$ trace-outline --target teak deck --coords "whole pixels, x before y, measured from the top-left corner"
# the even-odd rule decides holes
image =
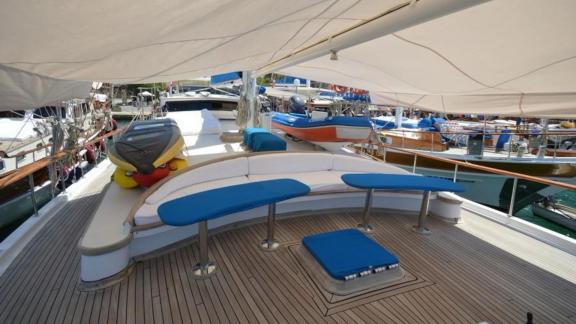
[[[375,213],[373,218],[374,238],[399,257],[401,263],[417,279],[413,285],[337,301],[329,299],[314,285],[290,250],[304,235],[354,226],[359,222],[360,214],[348,213],[308,216],[279,220],[277,226],[277,238],[285,245],[276,252],[263,252],[257,246],[267,230],[264,223],[217,234],[210,237],[210,255],[219,267],[215,275],[206,280],[193,280],[191,273],[198,256],[196,242],[189,242],[157,256],[136,262],[132,273],[120,284],[94,291],[79,291],[79,254],[76,247],[83,230],[98,202],[99,194],[71,201],[29,244],[0,279],[0,323],[258,323],[302,323],[306,322],[355,323],[477,323],[484,320],[493,323],[525,323],[526,312],[532,312],[537,323],[576,323],[576,285],[556,276],[477,238],[454,226],[430,218],[431,236],[421,236],[410,231],[415,220],[413,216]]]

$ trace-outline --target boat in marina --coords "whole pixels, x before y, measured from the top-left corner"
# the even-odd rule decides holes
[[[544,218],[555,223],[570,229],[576,231],[576,209],[572,207],[562,204],[549,197],[546,197],[542,199],[533,203],[531,207],[533,214]]]
[[[0,19],[0,33],[6,33],[0,53],[0,110],[18,109],[22,103],[66,100],[69,83],[99,80],[137,84],[244,71],[235,119],[222,119],[208,109],[176,109],[149,121],[134,121],[131,131],[118,136],[113,153],[45,206],[0,243],[0,323],[40,322],[209,323],[505,323],[526,322],[571,323],[576,316],[575,240],[461,196],[466,188],[457,180],[423,176],[366,154],[367,146],[328,151],[308,141],[285,141],[284,130],[266,126],[266,113],[258,103],[257,77],[272,72],[369,90],[372,99],[454,113],[502,111],[534,116],[573,116],[573,66],[570,60],[576,50],[567,31],[574,26],[574,2],[486,1],[481,0],[395,1],[280,2],[199,0],[192,3],[174,2],[150,3],[145,6],[130,2],[42,3],[2,2],[0,11],[16,13]],[[131,167],[148,174],[177,157],[187,164],[152,183],[128,188],[111,179],[121,163],[124,177]],[[145,139],[159,123],[164,130],[149,152],[141,137],[126,158],[128,140],[140,126]],[[248,133],[254,141],[283,142],[286,151],[260,151],[241,142]],[[511,172],[512,177],[575,191],[576,186]],[[145,169],[134,159],[142,149],[148,154]],[[501,170],[469,164],[471,169],[502,174]],[[441,158],[461,171],[465,163]],[[185,145],[166,139],[179,132]],[[511,186],[512,210],[519,180]],[[179,151],[158,162],[165,149]],[[415,151],[413,160],[421,160],[424,153]],[[154,19],[142,19],[154,11]]]
[[[217,118],[222,119],[235,120],[239,98],[237,94],[215,87],[209,87],[177,94],[167,94],[160,98],[160,105],[162,110],[170,112],[185,111],[193,111],[206,109],[212,112]]]

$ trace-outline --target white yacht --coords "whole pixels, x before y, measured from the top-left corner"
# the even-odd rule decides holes
[[[177,94],[167,94],[164,96],[160,97],[161,110],[168,112],[189,111],[198,111],[204,109],[211,111],[218,119],[234,120],[236,118],[239,96],[237,95],[218,88],[205,88]]]
[[[444,112],[492,112],[536,116],[573,116],[576,45],[569,30],[576,30],[575,1],[396,0],[315,2],[305,1],[237,1],[207,0],[148,3],[99,1],[79,3],[59,0],[48,2],[1,1],[0,38],[0,109],[62,98],[74,81],[105,80],[120,83],[162,82],[243,70],[244,90],[237,117],[242,129],[208,114],[178,120],[185,147],[178,158],[189,163],[146,188],[122,189],[110,176],[141,177],[140,169],[120,171],[107,159],[31,217],[0,244],[0,323],[518,323],[572,323],[576,317],[576,245],[575,240],[458,196],[462,186],[448,180],[411,175],[409,171],[346,151],[331,154],[304,142],[282,142],[284,134],[274,129],[253,129],[259,125],[255,86],[257,75],[274,72],[369,90],[373,100],[400,102]],[[155,140],[153,123],[132,153],[148,153],[146,139]],[[573,190],[576,186],[534,179]],[[153,168],[167,168],[164,159]],[[257,150],[284,148],[286,152]],[[126,138],[124,145],[129,148],[133,139]]]

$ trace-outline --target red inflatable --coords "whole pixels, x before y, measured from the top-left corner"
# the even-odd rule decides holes
[[[342,94],[348,91],[348,88],[343,86],[339,86],[331,83],[330,88],[340,94]]]
[[[132,178],[141,186],[147,188],[169,175],[171,169],[165,165],[154,169],[151,173],[147,174],[136,172],[132,173]]]

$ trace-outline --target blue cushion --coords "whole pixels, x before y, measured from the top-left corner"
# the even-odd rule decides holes
[[[251,147],[252,139],[254,134],[261,133],[268,133],[268,130],[267,130],[263,128],[245,128],[243,132],[243,144],[249,147]]]
[[[311,254],[331,277],[340,280],[347,280],[361,275],[361,273],[368,273],[377,272],[384,269],[397,267],[398,263],[398,259],[391,253],[356,229],[346,229],[337,231],[322,233],[304,237],[302,241],[303,244]]]
[[[158,208],[158,214],[161,220],[166,224],[176,226],[182,226],[191,224],[228,215],[233,213],[247,210],[296,197],[308,194],[310,190],[308,186],[298,181],[290,179],[277,179],[272,180],[253,182],[209,190],[178,198],[161,204]]]
[[[414,190],[437,191],[464,192],[464,187],[458,184],[448,180],[439,178],[413,175],[390,174],[376,173],[363,173],[361,174],[345,174],[341,176],[343,182],[353,187],[364,189],[377,189],[400,190]]]
[[[273,134],[269,133],[256,133],[252,135],[252,139],[250,147],[253,151],[257,152],[268,151],[286,151],[287,145],[285,141],[279,137]]]

